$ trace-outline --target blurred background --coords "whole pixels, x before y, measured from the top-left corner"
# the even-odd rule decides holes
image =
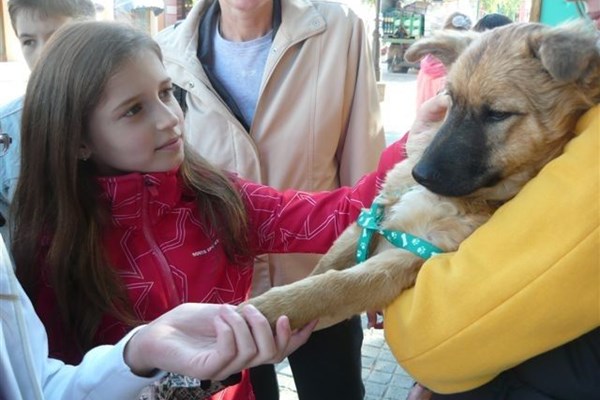
[[[516,21],[538,21],[553,25],[577,16],[575,5],[564,0],[371,0],[337,0],[349,4],[364,20],[369,32],[373,33],[372,45],[378,81],[385,82],[380,69],[384,69],[392,73],[412,73],[420,66],[403,64],[402,50],[419,38],[441,27],[444,17],[454,11],[459,11],[470,16],[473,22],[488,13],[501,13]],[[96,0],[98,19],[128,21],[153,35],[162,29],[185,18],[196,0]],[[18,41],[14,34],[8,13],[8,0],[0,0],[0,105],[23,93],[29,72],[23,61]],[[391,55],[388,50],[395,45],[397,51]],[[404,37],[398,37],[398,32],[403,32]]]

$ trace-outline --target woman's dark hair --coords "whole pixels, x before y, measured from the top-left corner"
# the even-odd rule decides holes
[[[110,22],[84,22],[68,24],[53,35],[31,74],[24,103],[22,123],[22,158],[20,178],[13,203],[14,226],[13,251],[17,274],[30,297],[35,301],[39,287],[43,268],[56,296],[59,309],[67,332],[75,335],[82,351],[91,347],[102,316],[109,313],[131,326],[142,317],[134,314],[125,288],[116,271],[110,265],[102,240],[110,226],[108,205],[101,198],[93,163],[78,160],[80,146],[86,138],[90,117],[101,100],[108,81],[127,62],[148,51],[162,60],[160,48],[150,36],[125,24]],[[203,222],[218,235],[230,261],[247,256],[248,243],[245,208],[238,192],[229,178],[186,148],[186,156],[180,170],[184,183],[195,193]]]
[[[472,29],[474,31],[481,32],[509,24],[513,22],[510,18],[502,14],[496,13],[492,13],[486,15],[479,19]]]

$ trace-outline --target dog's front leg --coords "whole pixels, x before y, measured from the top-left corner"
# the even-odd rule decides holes
[[[248,301],[248,303],[255,305],[267,318],[273,327],[280,316],[287,315],[293,329],[301,327],[315,319],[319,319],[318,329],[331,325],[367,310],[379,310],[391,303],[403,290],[413,285],[423,260],[406,251],[399,249],[389,249],[354,267],[341,271],[331,270],[325,273],[311,276],[288,285],[273,288],[267,292]]]
[[[356,263],[356,251],[358,240],[361,230],[356,223],[353,223],[340,235],[329,250],[319,261],[313,270],[310,275],[318,275],[330,270],[342,270],[354,266]]]

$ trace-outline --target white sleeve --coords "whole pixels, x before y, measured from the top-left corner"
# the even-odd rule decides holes
[[[14,275],[12,266],[2,239],[0,237],[0,277],[2,294],[16,295],[17,299],[2,299],[2,330],[0,330],[0,339],[7,354],[1,354],[3,374],[3,394],[11,393],[13,398],[34,399],[45,398],[54,400],[63,399],[136,399],[142,388],[163,376],[162,372],[150,378],[144,378],[134,375],[124,361],[124,346],[137,329],[132,331],[115,345],[99,346],[89,351],[78,366],[65,365],[62,361],[48,358],[48,344],[46,332],[31,303]]]
[[[120,399],[137,399],[142,388],[161,378],[165,374],[161,372],[149,378],[140,377],[133,374],[124,361],[123,355],[125,346],[131,336],[135,333],[136,329],[123,338],[115,345],[107,345],[95,347],[87,353],[79,366],[66,365],[58,360],[48,358],[42,375],[43,391],[46,398],[51,399]]]

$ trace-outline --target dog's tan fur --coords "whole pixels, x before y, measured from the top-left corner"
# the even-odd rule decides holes
[[[414,43],[405,56],[412,62],[432,52],[451,68],[447,79],[452,105],[440,130],[411,137],[407,146],[408,158],[394,167],[388,174],[380,194],[385,208],[383,228],[404,231],[425,239],[446,251],[453,251],[503,203],[513,197],[545,164],[558,155],[571,137],[577,120],[589,108],[600,101],[600,53],[595,32],[582,24],[571,24],[555,28],[534,24],[514,24],[479,35],[446,32]],[[355,267],[355,254],[360,228],[353,223],[338,239],[308,278],[286,286],[274,288],[259,297],[249,300],[274,324],[279,315],[287,315],[294,329],[316,319],[320,320],[319,326],[326,326],[367,310],[381,310],[405,289],[413,285],[424,260],[379,238],[374,241],[369,259]],[[469,159],[463,150],[477,152],[475,142],[485,150],[485,157],[478,166],[481,171],[473,174],[465,188],[460,188],[466,178],[460,176],[462,158]],[[445,180],[424,185],[449,195],[437,195],[412,179],[432,171],[458,175],[456,184],[449,185]],[[457,169],[445,171],[440,161],[456,163]]]

